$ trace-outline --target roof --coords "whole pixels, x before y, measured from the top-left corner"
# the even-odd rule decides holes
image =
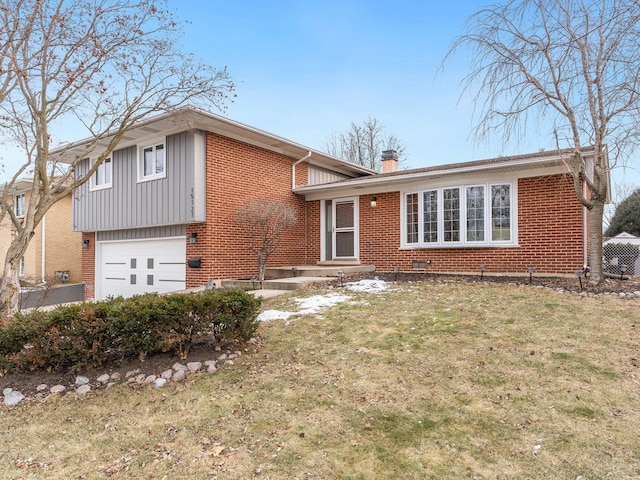
[[[635,236],[626,232],[623,232],[611,238],[604,242],[604,244],[611,244],[620,243],[636,245],[640,246],[640,237]]]
[[[350,176],[373,175],[375,171],[362,166],[351,163],[267,132],[191,106],[187,106],[152,117],[137,123],[125,133],[117,148],[125,148],[155,137],[169,135],[192,129],[197,129],[215,133],[291,157],[299,160],[310,153],[312,154],[306,161],[311,164],[337,171]],[[71,163],[84,154],[88,143],[93,139],[89,137],[51,151],[52,155],[61,155],[61,161]],[[99,147],[106,147],[111,136],[107,136],[99,142]]]
[[[514,172],[548,168],[564,167],[567,156],[574,152],[574,149],[562,149],[564,150],[546,151],[529,154],[488,159],[434,166],[379,174],[363,178],[354,178],[337,181],[329,184],[303,186],[296,188],[295,193],[310,194],[337,190],[356,189],[365,189],[380,192],[397,190],[403,184],[414,181],[431,180],[455,175],[468,174],[497,173]],[[583,154],[589,155],[594,153],[593,146],[582,150]]]

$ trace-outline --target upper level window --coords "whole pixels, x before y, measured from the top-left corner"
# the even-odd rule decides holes
[[[25,194],[19,194],[14,196],[15,214],[18,217],[23,217],[25,214]]]
[[[139,148],[139,180],[142,181],[160,178],[164,178],[166,175],[166,168],[165,145],[164,140],[153,142]]]
[[[106,158],[102,163],[97,169],[92,179],[92,188],[95,189],[109,188],[112,184],[112,162],[111,158]]]
[[[512,243],[514,236],[513,227],[512,190],[511,184],[503,184],[477,185],[442,188],[406,193],[403,198],[404,215],[402,245],[407,246],[470,246]]]

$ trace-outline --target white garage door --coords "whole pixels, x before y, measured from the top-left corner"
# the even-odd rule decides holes
[[[151,292],[163,293],[185,289],[186,266],[186,243],[184,237],[176,238],[150,239],[132,241],[98,242],[96,261],[100,269],[96,273],[96,298],[102,300],[109,296],[117,296],[121,295],[125,297]]]

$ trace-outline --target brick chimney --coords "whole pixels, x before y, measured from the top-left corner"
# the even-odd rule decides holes
[[[382,152],[382,173],[387,173],[396,172],[398,169],[398,156],[396,150],[387,150]]]

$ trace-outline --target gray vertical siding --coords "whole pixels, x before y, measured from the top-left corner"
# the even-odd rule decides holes
[[[186,225],[167,225],[167,226],[139,228],[119,230],[101,231],[97,232],[96,241],[106,241],[129,240],[147,239],[171,237],[186,236]]]
[[[349,176],[345,175],[335,172],[313,165],[309,165],[308,172],[308,185],[315,185],[329,183],[350,178]]]
[[[203,188],[205,176],[205,133],[190,131],[166,137],[166,178],[138,183],[137,146],[114,151],[112,158],[112,188],[91,191],[89,181],[77,189],[73,211],[74,231],[94,231],[113,230],[201,222],[205,220],[205,207],[206,195]],[[84,175],[90,167],[89,160],[84,160],[78,167],[78,175]]]

